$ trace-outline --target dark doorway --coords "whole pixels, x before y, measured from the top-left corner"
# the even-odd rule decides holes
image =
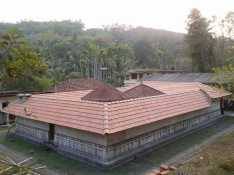
[[[52,142],[54,141],[55,129],[55,125],[53,124],[49,124],[49,128],[48,135],[49,142],[53,143]]]
[[[131,75],[131,79],[137,79],[137,73],[132,73]]]
[[[8,106],[9,102],[7,101],[3,102],[2,103],[2,109]]]

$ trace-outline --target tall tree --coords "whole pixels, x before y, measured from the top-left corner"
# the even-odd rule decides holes
[[[155,67],[159,68],[159,60],[156,53],[156,48],[154,47],[153,46],[152,42],[145,40],[140,40],[135,43],[133,48],[134,48],[135,53],[136,57],[137,65],[139,65],[139,67],[146,68],[150,68]],[[160,57],[161,59],[161,56],[164,54],[161,54]]]
[[[203,17],[198,9],[193,9],[188,17],[187,26],[188,33],[186,37],[186,42],[188,43],[189,49],[189,53],[191,57],[192,61],[193,71],[206,72],[212,71],[211,70],[214,65],[215,67],[215,56],[214,52],[215,40],[211,32],[210,21]]]
[[[107,69],[107,74],[106,81],[116,86],[121,86],[124,84],[124,80],[126,76],[127,70],[129,70],[134,64],[135,58],[133,52],[133,51],[128,45],[124,44],[115,44],[107,48],[106,55],[104,59],[104,62],[103,67],[106,67]]]
[[[226,16],[223,21],[224,21],[224,27],[223,25],[225,32],[225,37],[224,50],[224,54],[225,62],[226,64],[230,64],[234,65],[234,12],[229,12]]]
[[[47,68],[48,68],[39,55],[35,52],[32,49],[26,41],[23,36],[19,31],[15,30],[11,30],[1,36],[0,41],[1,65],[0,63],[1,69],[1,75],[0,80],[2,83],[2,87],[6,89],[19,90],[44,90],[50,86],[50,80],[46,76]]]
[[[184,34],[183,34],[160,30],[141,27],[133,28],[128,26],[116,25],[104,28],[84,30],[84,26],[82,22],[78,21],[67,21],[55,22],[57,21],[43,22],[25,21],[15,24],[0,23],[0,33],[5,31],[10,27],[17,27],[25,36],[27,40],[33,48],[33,50],[40,54],[44,61],[48,66],[49,76],[55,78],[55,82],[62,81],[67,78],[78,77],[94,77],[100,79],[101,76],[100,69],[103,74],[108,75],[110,74],[105,70],[108,64],[110,70],[114,70],[114,64],[112,59],[112,55],[107,58],[106,54],[108,50],[116,45],[121,46],[125,45],[132,54],[129,67],[136,68],[143,67],[147,68],[149,67],[166,69],[176,66],[176,68],[183,66],[183,68],[188,68],[189,58],[184,54],[183,54],[185,46],[184,41]],[[131,64],[135,62],[134,57],[136,57],[136,64]],[[176,62],[174,61],[176,57]]]
[[[232,92],[232,99],[234,96],[234,66],[232,65],[226,65],[222,67],[218,67],[213,69],[214,73],[215,73],[213,79],[218,83],[216,84],[220,87],[218,88],[222,88],[229,91],[230,92]]]

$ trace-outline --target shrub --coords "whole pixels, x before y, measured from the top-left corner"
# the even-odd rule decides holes
[[[230,172],[234,172],[234,159],[229,159],[231,160],[227,160],[220,164],[219,167],[226,171]]]

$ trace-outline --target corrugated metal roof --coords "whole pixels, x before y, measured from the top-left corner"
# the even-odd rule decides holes
[[[93,90],[63,92],[47,94],[33,95],[25,101],[17,100],[4,109],[4,111],[14,115],[54,124],[78,129],[101,134],[108,134],[147,124],[168,118],[173,117],[190,112],[206,108],[210,106],[210,97],[216,97],[221,95],[225,95],[199,83],[176,83],[144,82],[149,86],[165,93],[165,94],[147,97],[111,102],[97,102],[82,100],[82,98]]]

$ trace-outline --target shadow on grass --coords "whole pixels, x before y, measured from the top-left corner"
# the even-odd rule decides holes
[[[21,152],[27,156],[33,156],[34,160],[38,163],[46,165],[50,169],[54,170],[60,174],[67,175],[72,175],[76,174],[81,175],[139,175],[144,174],[153,168],[159,166],[163,162],[171,158],[177,154],[183,152],[183,151],[203,142],[208,138],[217,133],[234,124],[234,118],[226,118],[221,120],[217,123],[205,129],[203,129],[197,132],[176,140],[173,142],[148,154],[130,162],[122,166],[109,170],[101,170],[89,166],[76,160],[72,160],[64,157],[44,147],[28,143],[23,140],[19,138],[13,140],[7,139],[0,135],[0,143],[17,152]]]

